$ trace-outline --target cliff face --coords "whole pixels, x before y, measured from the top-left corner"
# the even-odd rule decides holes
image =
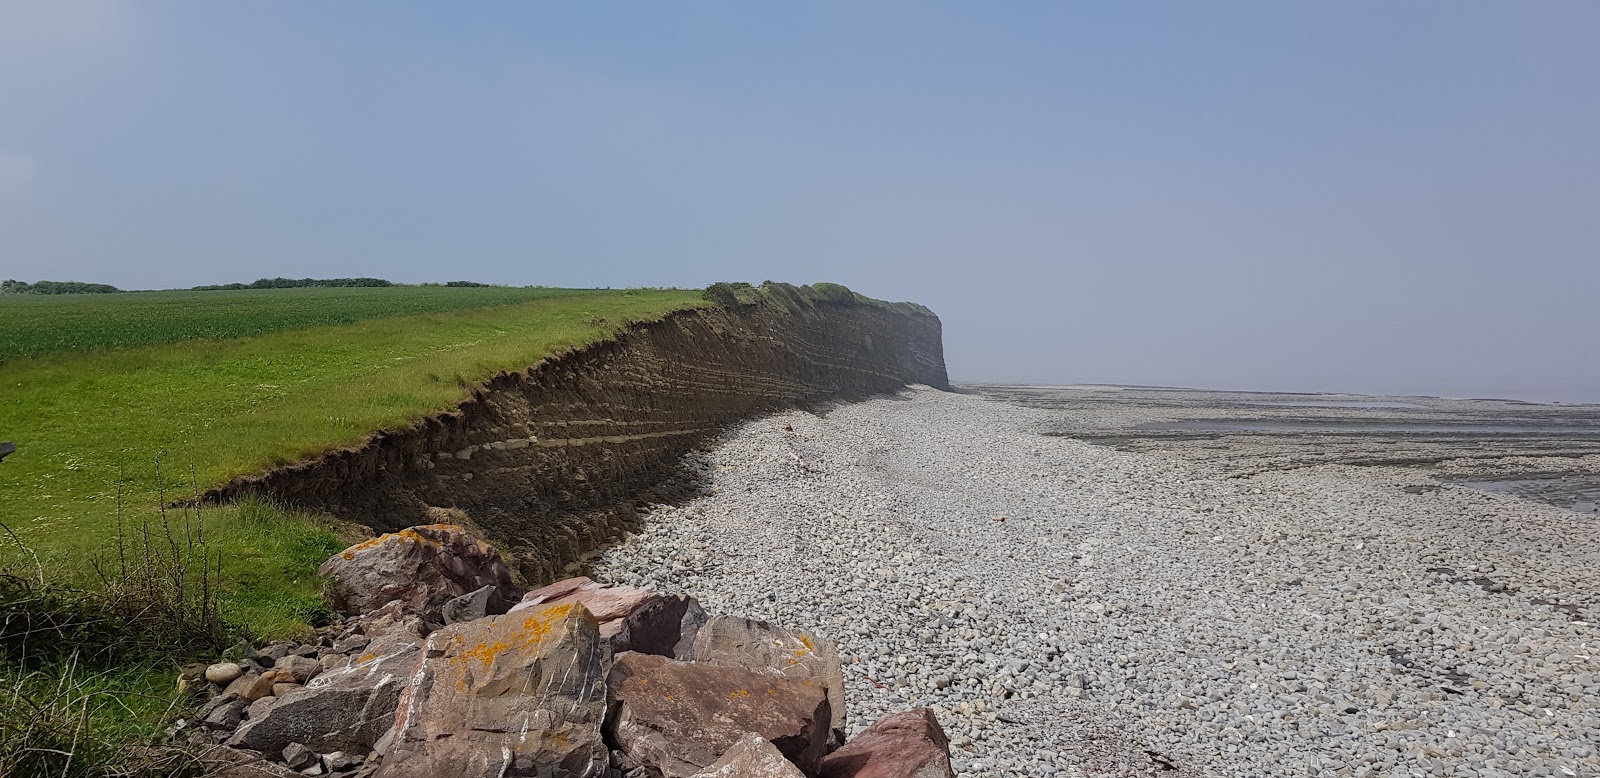
[[[223,500],[254,492],[296,507],[324,510],[383,532],[426,522],[429,507],[459,508],[478,529],[512,555],[531,582],[550,578],[581,555],[613,540],[632,523],[635,504],[672,498],[685,489],[678,460],[729,422],[780,408],[891,391],[913,382],[947,389],[939,319],[908,306],[818,301],[805,305],[742,305],[680,312],[658,322],[636,325],[616,339],[546,360],[524,372],[500,374],[452,412],[433,417],[408,430],[374,436],[365,445],[229,484],[207,496]]]

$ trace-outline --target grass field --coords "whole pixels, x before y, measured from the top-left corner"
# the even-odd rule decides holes
[[[301,632],[325,616],[316,567],[348,542],[325,517],[297,513],[255,501],[199,509],[161,509],[229,479],[358,442],[374,431],[397,428],[452,406],[495,372],[527,368],[549,354],[609,337],[627,324],[706,304],[699,290],[594,290],[416,287],[130,293],[74,296],[0,295],[0,438],[18,445],[0,466],[0,697],[0,774],[108,775],[169,774],[183,756],[162,745],[161,730],[195,704],[174,687],[179,662],[209,658],[241,635],[268,640]]]
[[[246,474],[354,443],[375,430],[392,429],[454,405],[475,385],[501,370],[525,368],[549,354],[609,336],[628,323],[703,304],[699,291],[406,288],[301,289],[0,298],[0,323],[10,358],[0,365],[0,440],[14,440],[19,450],[0,464],[0,519],[36,554],[50,578],[82,576],[119,524],[136,525],[154,519],[163,494],[169,501]],[[319,607],[315,565],[339,548],[339,541],[314,522],[260,504],[209,508],[203,516],[209,544],[222,554],[225,616],[267,635],[294,631]],[[9,563],[34,563],[10,544]]]
[[[593,290],[499,287],[469,288],[431,287],[391,287],[383,288],[323,288],[204,291],[133,292],[103,295],[5,295],[0,300],[0,364],[21,357],[36,357],[56,352],[151,345],[194,339],[236,338],[294,328],[348,324],[368,319],[514,304],[549,298],[593,294]]]

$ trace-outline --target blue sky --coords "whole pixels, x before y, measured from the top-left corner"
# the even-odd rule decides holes
[[[700,285],[717,280],[837,281],[874,296],[925,302],[943,317],[951,375],[967,380],[1138,383],[1257,389],[1386,392],[1600,401],[1600,324],[1600,4],[1586,2],[772,3],[13,3],[0,4],[0,277],[90,280],[141,289],[291,276],[375,275],[402,281],[462,279],[575,286]]]

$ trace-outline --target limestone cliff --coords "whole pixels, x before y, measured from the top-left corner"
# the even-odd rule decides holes
[[[919,306],[830,300],[795,294],[680,312],[659,321],[634,325],[617,338],[547,359],[525,371],[499,374],[451,412],[432,417],[406,430],[375,435],[366,444],[226,485],[207,496],[225,500],[254,492],[293,506],[330,512],[382,532],[426,522],[429,507],[455,508],[512,555],[528,580],[545,580],[584,553],[612,540],[630,524],[636,504],[672,498],[684,491],[679,458],[730,422],[781,408],[890,391],[915,382],[947,389],[939,319]]]

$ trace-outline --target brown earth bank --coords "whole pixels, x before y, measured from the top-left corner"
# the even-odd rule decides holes
[[[422,420],[409,429],[375,434],[361,445],[229,483],[204,495],[210,502],[257,495],[297,508],[324,511],[383,533],[426,522],[442,507],[503,547],[529,581],[548,581],[583,555],[615,539],[633,523],[637,505],[681,498],[690,488],[678,460],[729,423],[764,412],[893,391],[913,383],[948,389],[938,317],[914,305],[818,300],[789,300],[680,311],[658,321],[632,325],[619,337],[544,360],[525,371],[499,374],[451,411]]]

